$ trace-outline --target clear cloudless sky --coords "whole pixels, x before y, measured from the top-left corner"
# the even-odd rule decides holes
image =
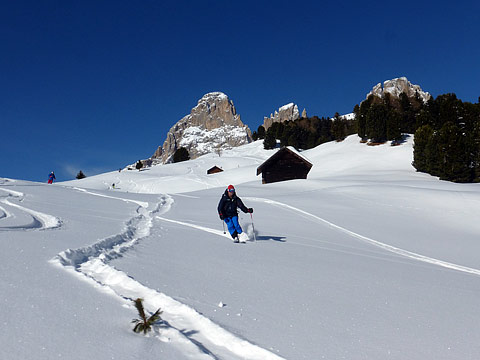
[[[464,101],[477,102],[480,95],[480,1],[258,1],[238,1],[82,0],[48,1],[0,0],[0,177],[46,182],[50,170],[54,170],[58,181],[73,179],[80,169],[88,176],[117,169],[149,157],[163,142],[170,127],[187,114],[206,92],[223,91],[232,100],[244,123],[255,131],[263,122],[263,118],[286,103],[294,102],[309,115],[333,116],[335,112],[350,113],[376,83],[403,76],[435,96],[452,92]]]

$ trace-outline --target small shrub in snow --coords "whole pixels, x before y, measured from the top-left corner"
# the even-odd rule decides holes
[[[159,308],[154,314],[147,318],[142,303],[144,299],[137,298],[134,302],[138,312],[140,319],[133,319],[132,322],[136,324],[133,330],[134,332],[139,333],[143,331],[145,334],[151,330],[151,326],[161,319],[160,315],[162,312]]]
[[[86,178],[86,175],[80,170],[78,174],[76,175],[76,179],[81,179]]]

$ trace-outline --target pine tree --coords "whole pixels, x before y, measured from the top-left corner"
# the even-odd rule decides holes
[[[340,141],[344,140],[347,134],[346,127],[346,120],[342,119],[339,114],[337,111],[333,119],[331,131],[336,141]]]
[[[480,182],[480,96],[478,104],[473,104],[474,108],[472,112],[472,128],[470,140],[470,143],[472,155],[473,181],[476,182]]]
[[[437,122],[436,128],[439,129],[447,122],[457,123],[462,109],[462,102],[458,99],[454,93],[447,93],[449,94],[439,95],[435,100],[436,108],[438,109]]]
[[[416,130],[414,137],[414,142],[413,161],[412,165],[416,168],[417,171],[424,172],[428,172],[429,168],[428,166],[427,159],[426,151],[427,145],[431,138],[433,134],[433,130],[430,125],[424,125]]]
[[[408,133],[414,133],[415,131],[416,120],[415,119],[415,114],[410,100],[405,92],[400,93],[400,106],[401,122],[400,126],[401,132]]]
[[[473,180],[475,182],[480,182],[480,115],[479,118],[475,123],[471,139],[472,152],[472,156]],[[480,105],[479,108],[480,111]]]
[[[265,137],[266,132],[264,126],[260,125],[257,130],[258,135],[258,139],[264,139]]]
[[[360,104],[359,111],[357,119],[358,134],[362,139],[366,139],[368,137],[366,127],[367,129],[367,114],[370,109],[371,105],[373,102],[373,95],[370,95],[369,97]]]
[[[387,136],[386,121],[388,114],[387,107],[383,104],[375,104],[370,107],[367,113],[366,120],[366,134],[367,138],[370,138],[372,143],[382,143],[386,141]]]
[[[313,132],[309,132],[308,136],[307,136],[305,149],[310,149],[316,146],[316,134]]]
[[[185,147],[181,147],[175,151],[173,158],[173,162],[176,163],[185,161],[190,160],[190,157],[188,151]]]
[[[425,125],[429,125],[433,128],[434,127],[436,122],[433,116],[431,111],[432,103],[430,103],[430,105],[425,106],[419,113],[416,117],[416,125],[415,125],[417,129]]]
[[[277,127],[277,134],[276,138],[280,140],[280,146],[282,147],[290,145],[289,140],[292,135],[294,135],[295,131],[295,126],[289,121],[288,121],[283,124],[284,123],[280,123],[278,124],[282,124]],[[292,142],[296,144],[296,139],[292,137]]]
[[[434,176],[443,177],[443,164],[444,150],[440,141],[438,131],[433,131],[426,145],[425,149],[425,153],[427,166],[427,170],[426,172]]]
[[[162,312],[160,308],[153,314],[149,317],[146,316],[143,305],[143,299],[137,298],[134,302],[136,308],[141,319],[133,319],[132,322],[136,324],[133,330],[134,332],[139,333],[143,331],[145,335],[150,331],[152,326],[162,318],[160,316]]]
[[[387,115],[386,126],[386,134],[387,140],[392,140],[395,142],[401,140],[402,134],[400,129],[401,117],[400,115],[395,109],[391,108]]]
[[[480,182],[480,108],[478,104],[464,103],[453,94],[440,95],[435,99],[430,99],[426,104],[419,107],[420,112],[415,121],[419,127],[415,135],[414,160],[413,165],[420,171],[424,171],[445,180],[460,182]]]
[[[266,133],[263,143],[264,147],[264,149],[274,149],[276,145],[276,139],[273,133],[269,129]]]
[[[76,179],[81,179],[86,178],[86,175],[80,170],[78,174],[76,175]]]
[[[457,182],[470,182],[472,179],[472,170],[470,166],[471,160],[466,145],[466,136],[462,134],[457,125],[449,121],[443,125],[439,132],[439,137],[443,150],[443,166],[441,179]]]

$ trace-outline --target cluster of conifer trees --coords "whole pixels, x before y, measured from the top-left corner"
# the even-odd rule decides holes
[[[355,117],[357,124],[358,135],[365,141],[369,139],[371,144],[379,143],[383,143],[387,141],[398,141],[402,139],[402,133],[414,133],[416,129],[416,117],[423,106],[423,101],[417,93],[414,98],[410,98],[403,92],[398,99],[386,93],[383,99],[377,96],[371,95],[359,105],[361,106],[356,105],[354,109]]]
[[[298,149],[309,149],[326,142],[334,140],[341,141],[347,136],[356,133],[355,122],[341,118],[337,112],[333,120],[324,117],[320,118],[316,116],[308,118],[301,118],[293,121],[289,121],[278,123],[273,123],[266,132],[263,126],[259,126],[258,130],[252,134],[253,140],[264,139],[264,149],[274,149],[278,139],[281,146],[292,146]]]
[[[403,134],[414,134],[414,159],[412,164],[418,171],[428,173],[441,179],[457,182],[480,182],[480,102],[475,104],[463,102],[451,93],[431,98],[425,104],[418,94],[410,98],[403,92],[398,99],[387,94],[382,98],[372,95],[354,108],[355,120],[347,120],[337,115],[332,119],[317,116],[279,123],[274,123],[266,132],[262,125],[253,134],[253,140],[264,139],[264,149],[273,149],[279,140],[281,146],[293,146],[298,149],[309,149],[326,142],[334,140],[340,141],[350,134],[358,133],[362,140],[371,144],[383,143],[391,140],[393,145],[401,141]]]
[[[428,101],[422,108],[416,119],[417,127],[415,134],[414,155],[413,166],[419,171],[425,172],[443,179],[458,182],[480,182],[480,98],[478,103],[474,104],[457,99],[456,94],[444,94]]]
[[[383,99],[372,95],[354,109],[357,122],[358,135],[365,140],[370,138],[370,143],[382,143],[388,140],[396,141],[401,139],[402,133],[414,133],[414,160],[412,164],[418,171],[425,172],[438,177],[443,180],[458,182],[480,182],[480,105],[460,101],[455,94],[449,94],[439,95],[436,99],[431,98],[424,104],[418,95],[410,99],[404,92],[399,99],[393,98],[387,93]]]

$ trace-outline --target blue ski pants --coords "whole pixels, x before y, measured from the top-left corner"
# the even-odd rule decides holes
[[[241,234],[243,232],[241,227],[238,221],[238,216],[234,216],[232,217],[228,217],[224,219],[224,220],[227,225],[229,233],[232,235],[236,230],[237,234]]]

